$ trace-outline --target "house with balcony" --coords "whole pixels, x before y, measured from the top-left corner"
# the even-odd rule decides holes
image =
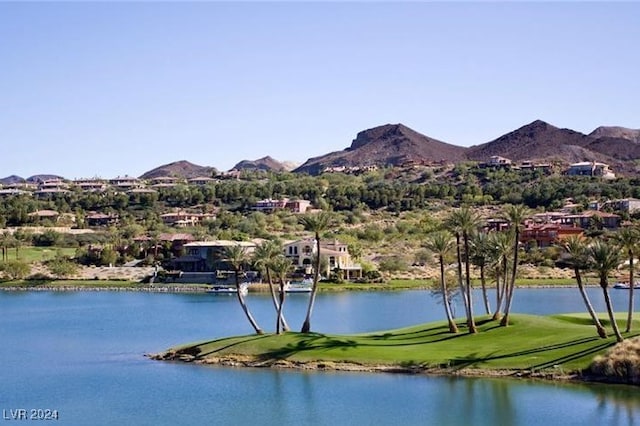
[[[126,191],[143,187],[145,182],[137,178],[126,175],[122,177],[120,176],[109,180],[109,184],[113,187],[118,190]]]
[[[97,212],[93,212],[86,215],[85,218],[88,227],[103,227],[115,225],[119,222],[119,216],[116,214],[108,214]]]
[[[601,211],[592,210],[588,210],[578,214],[567,214],[560,219],[560,223],[564,225],[572,225],[580,227],[584,229],[594,228],[603,229],[617,229],[621,223],[621,217],[618,215]]]
[[[562,240],[574,235],[582,235],[584,229],[577,226],[548,223],[537,224],[536,222],[531,224],[527,224],[521,232],[518,240],[527,247],[531,247],[546,248],[558,243]]]
[[[224,240],[215,240],[213,241],[201,241],[191,242],[184,244],[184,255],[173,260],[172,264],[175,269],[187,272],[204,272],[227,271],[234,269],[225,259],[225,251],[232,246],[238,246],[243,247],[249,256],[256,248],[256,244],[252,242],[244,242]]]
[[[348,246],[336,240],[321,241],[320,251],[322,258],[326,259],[326,270],[320,271],[322,276],[328,276],[333,272],[339,273],[343,279],[350,280],[362,277],[362,269],[361,265],[354,263],[348,250]],[[315,239],[309,238],[290,242],[284,245],[284,255],[291,260],[296,270],[309,274],[313,274],[313,264],[317,251],[317,243]]]
[[[294,213],[305,213],[311,206],[311,202],[307,200],[302,200],[298,199],[292,200],[286,198],[282,199],[269,199],[261,200],[255,203],[253,210],[269,213],[279,210],[288,210]]]
[[[566,174],[570,176],[587,176],[600,177],[606,179],[615,179],[615,173],[613,172],[608,164],[597,162],[588,162],[583,162],[575,163],[571,164],[567,170],[566,169]]]

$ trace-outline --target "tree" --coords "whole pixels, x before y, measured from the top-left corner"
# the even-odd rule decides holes
[[[473,306],[470,279],[470,247],[469,243],[471,235],[476,231],[480,223],[480,217],[471,210],[467,205],[452,212],[448,219],[448,227],[456,234],[456,244],[458,268],[458,280],[463,294],[463,298],[467,319],[468,333],[477,333],[477,329],[475,323],[473,315]],[[463,261],[465,267],[464,280],[466,285],[462,286],[462,265]],[[462,237],[462,247],[464,252],[462,255],[460,246],[461,240]]]
[[[226,261],[231,265],[234,271],[235,284],[237,292],[236,293],[242,309],[251,325],[257,334],[263,334],[262,330],[251,314],[247,306],[243,295],[241,289],[239,276],[247,259],[246,249],[237,243],[236,245],[232,245],[225,248],[224,256]]]
[[[495,252],[491,239],[487,233],[479,232],[473,235],[471,242],[471,255],[470,259],[471,263],[478,267],[480,270],[480,276],[483,299],[486,314],[491,316],[491,309],[486,286],[486,273],[485,275],[486,268],[492,257],[492,252]]]
[[[276,312],[280,311],[279,303],[275,293],[271,273],[275,259],[282,254],[283,250],[281,245],[274,241],[266,241],[257,247],[253,253],[252,260],[253,258],[253,264],[266,276],[273,304]],[[282,326],[285,331],[289,331],[289,327],[282,317]],[[290,260],[288,265],[291,265]]]
[[[458,329],[453,318],[448,298],[448,294],[446,286],[445,269],[445,257],[449,255],[453,247],[453,240],[451,234],[446,231],[433,232],[428,237],[425,246],[431,251],[437,255],[440,268],[440,290],[442,294],[446,317],[448,322],[449,330],[452,333],[457,333]]]
[[[13,237],[9,231],[3,231],[0,235],[0,247],[2,251],[2,260],[4,261],[8,260],[8,248],[11,246]]]
[[[506,290],[508,286],[509,260],[512,250],[512,242],[508,233],[504,232],[495,232],[490,234],[490,238],[494,251],[490,251],[493,255],[491,262],[495,274],[496,288],[496,307],[492,319],[496,320],[501,318],[501,312],[506,294]]]
[[[620,265],[622,259],[621,255],[620,248],[612,243],[600,240],[596,240],[589,247],[588,253],[592,268],[597,274],[599,278],[599,282],[602,289],[609,318],[615,335],[618,342],[624,341],[618,328],[608,290],[608,275]]]
[[[301,217],[299,221],[304,227],[306,230],[314,233],[317,252],[314,258],[314,276],[311,294],[309,300],[306,316],[302,326],[301,333],[307,333],[311,331],[311,318],[312,314],[318,287],[321,253],[321,245],[320,234],[324,232],[330,227],[332,221],[332,217],[327,211],[314,214],[309,214]]]
[[[280,326],[283,325],[283,331],[288,331],[288,327],[286,327],[286,322],[284,318],[283,309],[285,301],[285,285],[287,276],[292,266],[291,261],[281,254],[271,260],[270,267],[273,271],[275,276],[278,280],[279,284],[279,298],[277,308],[276,333],[280,335]]]
[[[575,235],[568,238],[562,242],[562,246],[569,255],[568,261],[571,265],[573,267],[577,285],[586,308],[596,328],[598,335],[602,338],[607,338],[606,332],[595,312],[582,281],[581,271],[586,270],[589,266],[589,261],[587,251],[587,245],[585,239],[580,236]]]
[[[631,332],[634,307],[634,289],[635,285],[634,270],[634,258],[636,254],[638,238],[640,238],[640,234],[636,228],[621,228],[615,237],[621,248],[628,258],[629,264],[629,286],[627,322],[625,332]]]
[[[509,322],[509,316],[511,309],[513,298],[517,273],[519,246],[519,240],[522,223],[528,215],[528,208],[521,204],[519,205],[509,205],[505,206],[503,215],[510,225],[510,229],[513,240],[513,257],[512,270],[510,278],[510,282],[507,289],[506,303],[503,317],[502,317],[500,325],[503,326],[508,326]]]

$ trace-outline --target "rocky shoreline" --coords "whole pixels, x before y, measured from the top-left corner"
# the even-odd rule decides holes
[[[586,375],[580,372],[513,370],[501,370],[458,368],[428,367],[417,365],[406,366],[387,364],[365,364],[352,362],[320,361],[295,361],[283,359],[266,359],[244,355],[208,356],[204,358],[200,358],[183,351],[171,351],[144,355],[152,360],[178,362],[238,368],[255,368],[292,369],[304,371],[325,371],[350,372],[401,374],[418,374],[428,376],[470,377],[485,378],[510,378],[583,383],[592,382],[610,383],[609,379],[590,375]]]

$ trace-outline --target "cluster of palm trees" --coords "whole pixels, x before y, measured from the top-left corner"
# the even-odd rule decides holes
[[[438,259],[440,274],[439,291],[442,295],[449,331],[453,333],[459,332],[453,317],[450,297],[446,282],[446,270],[450,258],[455,252],[457,285],[465,309],[467,332],[476,333],[477,329],[474,319],[470,269],[473,264],[479,271],[485,313],[500,321],[500,326],[508,326],[514,298],[520,248],[519,240],[523,223],[530,213],[524,205],[505,205],[500,218],[508,223],[508,230],[489,232],[485,230],[483,218],[469,207],[461,207],[451,212],[438,230],[429,234],[425,245]],[[577,285],[587,310],[600,337],[607,338],[607,333],[594,310],[584,286],[581,272],[590,271],[596,274],[603,294],[611,326],[618,341],[623,339],[616,322],[609,292],[609,277],[627,258],[629,262],[629,300],[626,332],[631,331],[634,302],[633,290],[634,276],[634,261],[640,236],[640,232],[634,228],[622,228],[613,237],[590,240],[582,236],[573,236],[558,243],[566,252],[575,274]],[[495,285],[495,308],[492,313],[487,286],[487,275],[491,276]]]
[[[266,241],[256,248],[250,258],[245,248],[240,245],[233,245],[226,248],[224,257],[234,270],[235,283],[238,300],[246,317],[257,334],[263,334],[264,332],[252,315],[246,303],[244,296],[240,290],[240,276],[245,266],[250,261],[266,278],[276,314],[276,335],[290,329],[283,312],[283,308],[285,301],[285,286],[287,278],[292,268],[292,261],[285,257],[282,245],[275,241]],[[314,257],[314,278],[306,315],[300,332],[307,333],[311,331],[311,318],[318,288],[321,250],[320,234],[327,230],[332,222],[332,215],[326,211],[314,214],[310,214],[300,217],[300,222],[306,230],[314,233],[316,244],[316,253]],[[277,293],[274,283],[274,278],[278,285]]]
[[[9,248],[14,248],[15,250],[16,259],[20,258],[19,257],[19,251],[23,244],[23,238],[19,235],[15,235],[7,231],[0,232],[0,240],[1,260],[4,261],[9,260]]]
[[[522,205],[507,205],[503,210],[503,218],[510,224],[508,232],[487,232],[483,230],[484,221],[481,216],[469,207],[465,206],[452,211],[439,229],[427,236],[426,247],[437,256],[440,268],[440,289],[450,332],[459,332],[452,315],[451,303],[446,286],[445,271],[449,256],[455,251],[457,282],[465,310],[467,328],[469,333],[478,333],[474,318],[471,281],[471,264],[477,266],[480,272],[483,300],[486,314],[492,315],[486,283],[486,271],[492,271],[496,287],[496,305],[493,314],[493,319],[501,319],[501,326],[507,326],[513,300],[518,263],[518,243],[521,226],[528,213],[527,208]],[[504,306],[504,315],[500,314]]]
[[[623,339],[616,320],[609,292],[609,279],[612,273],[618,269],[625,259],[628,259],[629,267],[629,290],[627,322],[625,332],[631,332],[634,307],[634,259],[637,253],[637,246],[640,238],[640,234],[636,228],[623,228],[610,238],[600,238],[590,240],[580,236],[573,236],[563,241],[562,245],[569,257],[569,261],[574,270],[577,285],[588,312],[599,336],[605,338],[607,334],[592,305],[584,287],[582,273],[587,271],[594,272],[597,276],[599,285],[602,291],[611,326],[617,341],[621,342]]]

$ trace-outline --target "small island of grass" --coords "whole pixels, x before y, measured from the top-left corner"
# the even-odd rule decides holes
[[[449,333],[446,322],[436,322],[387,331],[349,335],[336,335],[316,333],[296,333],[253,335],[224,338],[174,347],[161,354],[152,355],[154,359],[234,366],[311,369],[489,376],[509,376],[557,379],[607,381],[611,380],[588,370],[594,358],[605,353],[616,344],[615,336],[604,339],[598,338],[588,316],[580,314],[541,316],[517,314],[512,316],[510,327],[500,327],[499,322],[484,318],[478,319],[479,334]],[[624,337],[635,337],[639,333],[629,333]]]

